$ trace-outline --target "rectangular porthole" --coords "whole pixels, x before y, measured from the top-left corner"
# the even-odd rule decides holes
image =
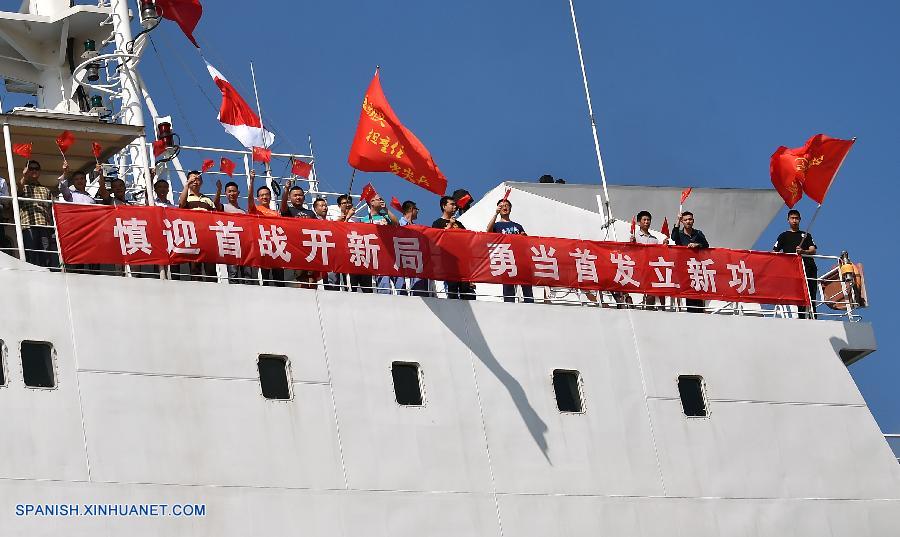
[[[291,393],[288,369],[288,361],[286,356],[276,355],[265,355],[259,355],[258,362],[258,368],[261,387],[263,396],[267,399],[274,400],[287,400],[291,399]]]
[[[5,387],[7,384],[7,375],[6,371],[7,359],[7,351],[6,346],[3,340],[0,340],[0,387]]]
[[[578,413],[583,412],[583,407],[580,384],[580,372],[572,370],[553,370],[553,386],[557,405],[559,412]]]
[[[705,417],[708,415],[702,376],[692,375],[683,375],[678,377],[678,388],[684,414],[689,417]]]
[[[395,395],[395,399],[398,404],[406,406],[423,406],[423,401],[419,363],[398,362],[393,362],[391,370]]]
[[[21,348],[22,369],[24,382],[27,387],[38,388],[52,388],[56,387],[54,356],[52,343],[37,341],[22,341]]]

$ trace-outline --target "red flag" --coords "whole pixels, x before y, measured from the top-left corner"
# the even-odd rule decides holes
[[[99,143],[94,141],[91,145],[92,149],[92,153],[95,158],[95,159],[99,159],[102,151],[102,147]]]
[[[502,199],[504,200],[508,200],[509,196],[511,193],[512,188],[507,188]]]
[[[157,11],[161,17],[171,20],[177,23],[186,36],[192,43],[195,47],[200,48],[192,34],[198,23],[202,15],[202,6],[198,0],[156,0]]]
[[[367,183],[364,187],[361,193],[361,199],[365,200],[368,204],[377,194],[376,190],[371,183]]]
[[[235,163],[227,158],[222,157],[220,161],[220,171],[226,174],[230,177],[232,177],[235,170]]]
[[[63,155],[68,151],[75,141],[75,137],[70,131],[66,130],[59,135],[56,140],[57,145]]]
[[[841,164],[855,141],[833,138],[823,134],[818,134],[811,137],[803,146],[796,148],[779,147],[772,156],[770,163],[770,172],[773,185],[785,201],[788,207],[793,207],[802,197],[801,191],[818,203],[822,205],[826,194]]]
[[[464,194],[456,203],[458,208],[464,209],[470,202],[471,204],[472,199],[471,195],[467,194]]]
[[[306,162],[299,159],[293,159],[292,162],[291,173],[296,176],[304,178],[308,178],[312,168],[311,164]]]
[[[203,161],[201,168],[202,173],[206,172],[214,167],[214,160],[210,159],[207,159]]]
[[[270,163],[271,159],[271,150],[261,147],[254,146],[252,149],[252,160],[255,162],[259,162]]]
[[[692,192],[692,187],[688,187],[683,190],[681,194],[680,204],[683,204],[690,195]]]
[[[439,195],[444,195],[447,185],[446,178],[436,165],[429,152],[419,139],[401,123],[390,106],[382,90],[377,70],[364,96],[360,118],[348,158],[349,164],[355,169],[368,172],[390,172],[414,184]]]
[[[667,237],[667,238],[670,237],[670,233],[669,226],[667,219],[667,217],[664,217],[664,220],[661,229],[661,233]]]
[[[634,215],[631,222],[630,231],[630,233],[633,238],[635,236],[636,228],[636,218]]]
[[[402,213],[403,212],[402,205],[399,200],[395,197],[392,197],[391,202],[391,206],[397,210],[397,211]]]
[[[158,157],[166,151],[167,147],[165,140],[157,140],[152,143],[154,157]]]
[[[13,144],[12,147],[13,153],[22,157],[26,159],[30,159],[33,149],[33,145],[30,141],[29,143],[23,143]]]
[[[275,135],[263,128],[261,120],[236,90],[220,72],[207,63],[209,73],[222,94],[222,101],[218,115],[218,119],[226,131],[239,140],[244,147],[250,148],[254,146],[263,147],[270,147],[274,143]]]

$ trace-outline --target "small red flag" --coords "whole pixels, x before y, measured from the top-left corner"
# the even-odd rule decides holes
[[[504,195],[503,200],[507,200],[508,199],[511,192],[512,188],[507,188]],[[458,203],[457,204],[458,206]]]
[[[68,151],[75,141],[75,137],[70,131],[66,130],[59,135],[56,140],[57,145],[63,155]]]
[[[824,134],[817,134],[808,139],[804,145],[798,148],[779,147],[772,156],[770,163],[770,172],[773,185],[785,201],[788,207],[793,207],[802,197],[802,192],[821,205],[841,164],[854,143],[856,139],[846,140],[833,138]]]
[[[259,162],[270,163],[271,159],[271,150],[265,148],[254,146],[252,149],[252,160],[255,162]]]
[[[33,149],[33,145],[30,141],[29,143],[20,143],[12,145],[13,153],[22,157],[26,159],[30,159]]]
[[[391,206],[397,210],[397,211],[402,213],[403,212],[402,205],[399,200],[395,197],[392,197],[391,202]]]
[[[166,152],[167,146],[165,140],[157,140],[152,143],[154,157],[158,157]]]
[[[304,178],[308,178],[312,168],[311,164],[306,162],[299,159],[292,159],[291,173],[296,176]]]
[[[661,233],[667,237],[667,238],[670,237],[670,233],[669,226],[667,219],[667,217],[664,217],[664,220],[661,229]]]
[[[371,183],[367,183],[364,187],[361,193],[361,199],[365,200],[368,204],[377,194],[376,190]]]
[[[92,147],[92,153],[95,158],[95,159],[99,159],[102,151],[102,147],[99,143],[94,141],[91,145]]]
[[[471,204],[472,199],[471,195],[467,194],[466,194],[460,198],[456,203],[458,208],[464,209],[470,202]]]
[[[417,186],[442,196],[446,191],[447,183],[446,177],[439,169],[424,144],[408,129],[402,124],[392,109],[382,89],[377,70],[364,96],[358,124],[348,158],[350,166],[363,172],[390,172]]]
[[[226,174],[230,177],[232,177],[235,170],[235,163],[227,158],[222,157],[220,161],[220,171]]]
[[[636,228],[636,218],[634,215],[631,222],[630,231],[630,233],[633,238],[635,236]]]
[[[200,48],[193,35],[193,32],[197,25],[202,15],[202,6],[199,0],[156,0],[156,5],[158,13],[162,17],[176,22],[186,36],[196,48]]]
[[[208,171],[213,168],[215,164],[213,159],[207,159],[203,161],[201,168],[202,173],[204,173]]]
[[[689,188],[686,188],[682,191],[681,196],[680,203],[683,204],[690,195],[692,192],[692,187],[687,187]]]

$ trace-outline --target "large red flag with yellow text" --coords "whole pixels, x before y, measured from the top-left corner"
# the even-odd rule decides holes
[[[446,178],[436,165],[429,152],[419,139],[401,123],[390,106],[382,90],[378,70],[375,74],[365,95],[358,125],[348,159],[349,165],[358,170],[368,172],[390,172],[420,187],[439,195],[444,195],[447,185]]]
[[[773,185],[785,201],[788,207],[793,207],[802,197],[802,192],[821,205],[841,164],[855,141],[855,138],[850,140],[837,139],[823,134],[818,134],[811,137],[803,146],[796,148],[779,147],[772,156],[770,164],[771,178]]]

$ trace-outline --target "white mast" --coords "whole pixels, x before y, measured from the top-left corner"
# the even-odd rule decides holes
[[[121,87],[121,122],[130,125],[145,127],[140,87],[133,67],[137,62],[137,58],[118,57],[119,80]],[[150,178],[145,134],[135,140],[128,148],[130,160],[133,166],[132,173],[136,184],[142,178],[146,193],[146,200],[149,204],[153,198],[152,180]],[[133,40],[133,35],[131,30],[128,5],[126,0],[112,0],[113,11],[112,16],[114,39],[117,53],[127,54],[126,44]]]
[[[604,167],[600,150],[596,124],[594,117],[589,89],[583,57],[573,0],[569,0],[570,10],[577,47],[583,82],[589,115],[598,165],[602,184],[605,207],[601,208],[606,218],[606,225],[610,225],[613,219],[611,209]]]

